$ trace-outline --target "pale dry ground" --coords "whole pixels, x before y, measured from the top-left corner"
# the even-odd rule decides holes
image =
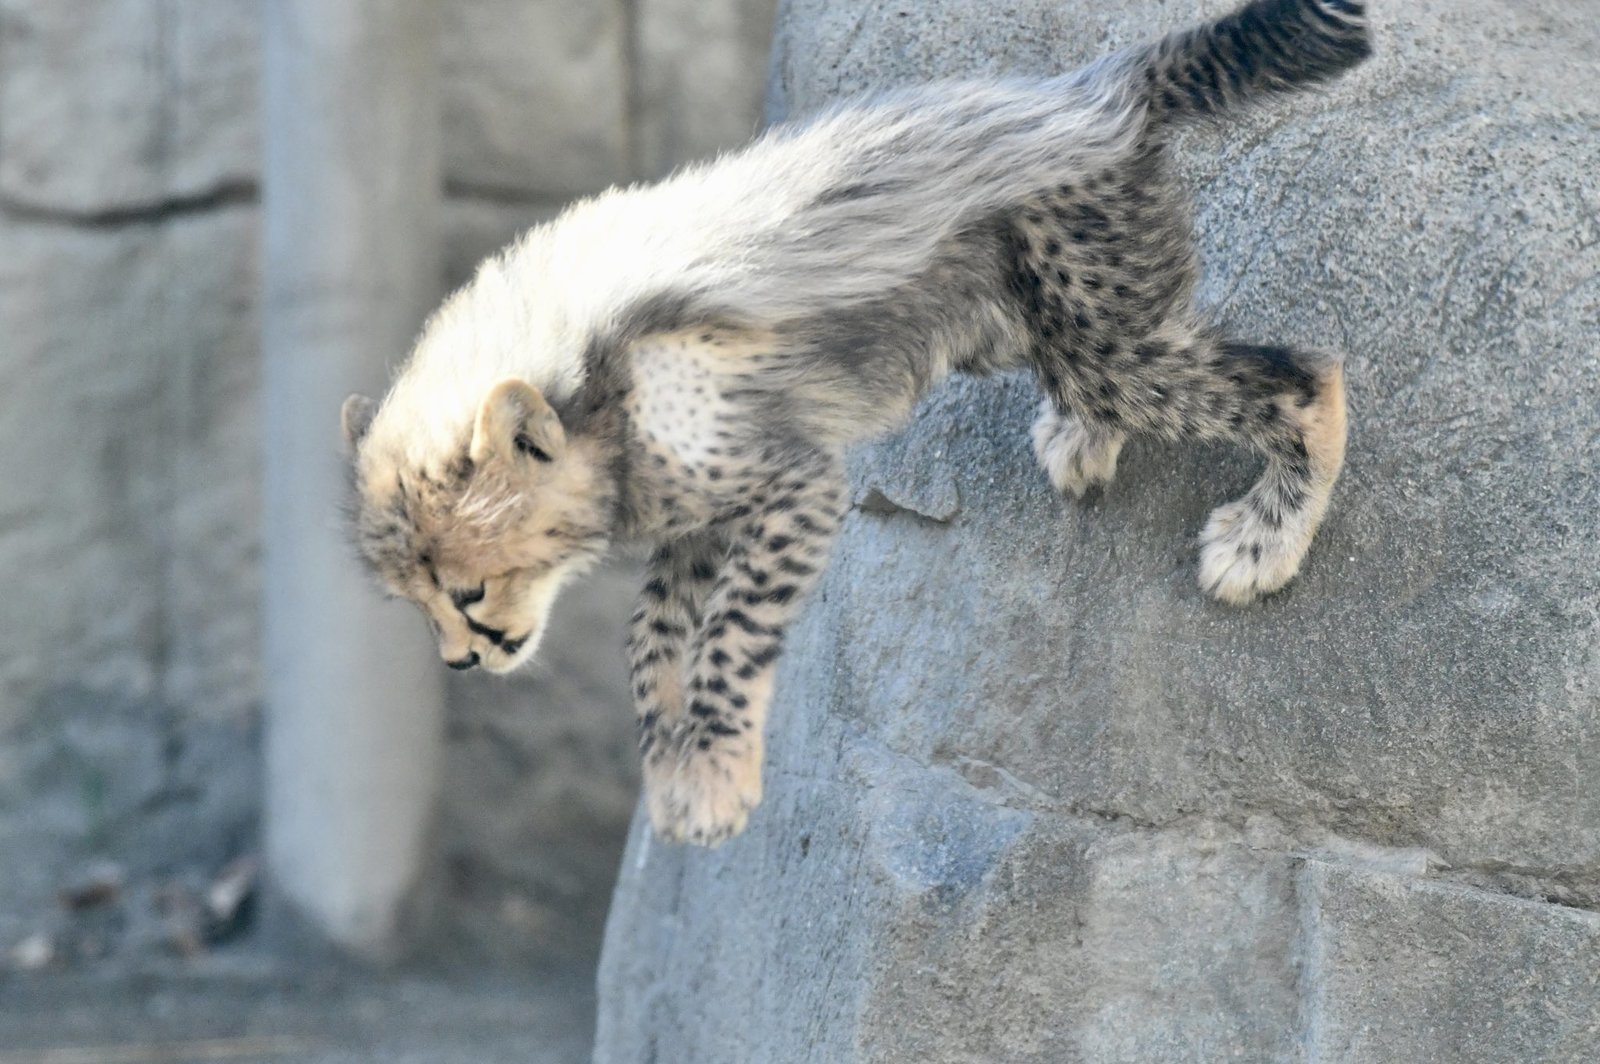
[[[405,972],[387,977],[328,966],[312,972],[243,967],[236,971],[195,975],[172,972],[110,978],[84,973],[0,974],[0,1064],[170,1064],[217,1061],[250,1064],[576,1064],[589,1060],[594,1003],[591,980],[564,976],[545,979],[518,973]]]

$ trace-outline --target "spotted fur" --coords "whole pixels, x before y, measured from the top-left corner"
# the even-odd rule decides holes
[[[1284,586],[1299,568],[1343,462],[1345,419],[1341,365],[1335,356],[1237,341],[1209,322],[1193,303],[1199,270],[1186,201],[1163,146],[1175,122],[1216,119],[1255,99],[1327,80],[1369,54],[1363,6],[1351,0],[1258,0],[1215,22],[1046,81],[932,86],[847,103],[803,125],[774,129],[749,148],[656,185],[613,191],[577,205],[493,258],[433,316],[382,404],[352,397],[344,421],[354,453],[355,532],[362,554],[387,586],[425,609],[451,665],[508,671],[534,653],[556,591],[618,541],[649,543],[654,550],[628,644],[650,818],[664,837],[713,844],[739,831],[760,799],[763,724],[784,634],[821,572],[845,505],[841,449],[902,424],[919,395],[953,371],[1032,370],[1046,396],[1032,433],[1036,455],[1059,490],[1078,494],[1110,480],[1129,436],[1239,441],[1264,456],[1267,471],[1244,498],[1216,509],[1201,534],[1200,583],[1221,600],[1240,604]]]

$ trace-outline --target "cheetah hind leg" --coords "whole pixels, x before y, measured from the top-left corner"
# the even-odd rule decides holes
[[[1107,484],[1114,478],[1118,460],[1125,436],[1120,431],[1084,421],[1072,414],[1060,411],[1050,399],[1042,401],[1032,429],[1033,451],[1056,490],[1080,498],[1092,487]]]
[[[1199,582],[1203,589],[1225,603],[1239,606],[1281,589],[1295,576],[1326,511],[1343,459],[1347,434],[1342,373],[1337,362],[1321,374],[1313,402],[1306,409],[1294,409],[1295,434],[1270,455],[1266,471],[1245,497],[1214,509],[1201,535]]]

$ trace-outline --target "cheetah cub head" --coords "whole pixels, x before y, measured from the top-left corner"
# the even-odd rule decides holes
[[[368,397],[353,396],[345,402],[341,419],[353,461],[355,539],[361,556],[384,588],[419,605],[437,636],[441,657],[454,669],[479,666],[504,674],[533,657],[560,587],[598,561],[608,547],[612,492],[605,474],[606,465],[592,441],[569,437],[557,415],[537,388],[514,378],[492,386],[468,424],[455,431],[422,432],[392,398],[381,407]]]

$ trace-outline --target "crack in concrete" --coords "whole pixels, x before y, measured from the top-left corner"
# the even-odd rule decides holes
[[[442,191],[446,201],[467,201],[499,206],[549,210],[553,213],[580,194],[576,193],[569,195],[543,193],[514,186],[489,184],[446,178]]]
[[[959,511],[959,507],[949,513],[937,514],[925,512],[888,497],[882,490],[876,487],[866,489],[852,507],[860,512],[882,517],[888,517],[902,514],[936,524],[948,524]]]
[[[254,179],[234,179],[198,191],[170,196],[156,201],[95,208],[79,208],[32,202],[0,192],[0,213],[14,221],[62,225],[90,229],[111,229],[134,225],[155,225],[177,218],[238,206],[255,206],[260,200],[260,186]]]
[[[1303,814],[1288,819],[1278,810],[1241,806],[1227,815],[1187,812],[1159,820],[1120,810],[1056,797],[996,764],[963,755],[946,762],[925,763],[909,755],[892,751],[897,756],[930,772],[954,774],[979,800],[1030,812],[1084,821],[1124,833],[1204,835],[1232,834],[1236,842],[1254,850],[1274,851],[1297,860],[1310,859],[1454,885],[1491,894],[1582,911],[1600,912],[1600,866],[1548,867],[1516,864],[1496,859],[1462,859],[1421,846],[1400,846],[1341,835]]]

